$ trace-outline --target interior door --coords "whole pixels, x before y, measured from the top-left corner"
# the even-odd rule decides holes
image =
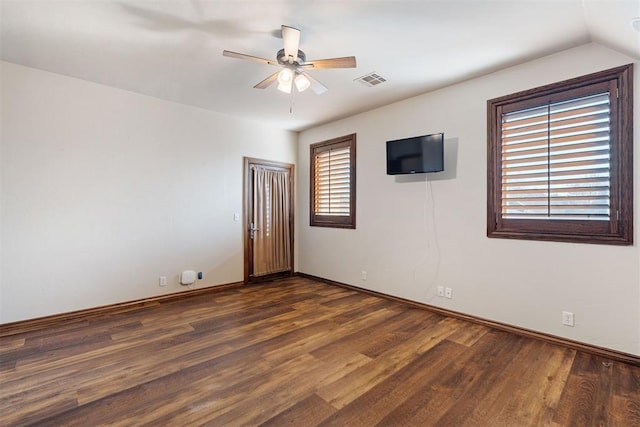
[[[255,281],[262,280],[282,275],[290,275],[293,270],[293,190],[294,165],[290,164],[255,159],[245,158],[244,176],[245,182],[244,201],[245,283]]]

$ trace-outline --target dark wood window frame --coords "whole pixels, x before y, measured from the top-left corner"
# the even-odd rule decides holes
[[[317,143],[310,144],[310,225],[314,226],[340,228],[356,229],[356,134],[348,135]],[[349,208],[347,214],[333,214],[331,215],[323,214],[318,207],[316,192],[317,181],[316,176],[316,168],[318,155],[333,150],[343,149],[349,147]]]
[[[633,72],[633,63],[600,72],[494,99],[487,101],[488,132],[487,141],[487,181],[487,237],[621,245],[633,245]],[[502,207],[502,123],[504,114],[591,95],[598,88],[610,87],[610,156],[609,219],[597,221],[585,219],[520,219],[504,218]]]

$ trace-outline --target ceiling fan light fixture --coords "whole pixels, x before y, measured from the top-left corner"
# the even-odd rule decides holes
[[[279,83],[277,88],[278,90],[287,94],[290,94],[292,89],[292,83],[291,81],[287,83]]]
[[[278,90],[279,90],[285,93],[290,94],[292,89],[293,79],[293,71],[289,68],[285,68],[279,72],[277,80],[278,80]]]
[[[278,74],[278,82],[281,84],[290,84],[293,78],[293,71],[289,68],[283,68]]]
[[[302,74],[298,74],[295,79],[294,81],[298,92],[302,92],[309,88],[311,84],[309,80],[306,76]]]

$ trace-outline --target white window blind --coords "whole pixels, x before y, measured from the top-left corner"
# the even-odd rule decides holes
[[[343,216],[348,216],[352,213],[350,203],[351,193],[350,147],[343,147],[331,148],[320,152],[315,155],[315,172],[314,193],[315,197],[314,202],[314,211],[316,215]]]
[[[548,219],[610,220],[610,97],[609,92],[502,114],[502,217],[510,219]]]

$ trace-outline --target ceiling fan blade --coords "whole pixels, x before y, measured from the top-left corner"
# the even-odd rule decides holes
[[[301,74],[305,76],[309,81],[310,83],[310,87],[313,91],[313,92],[317,94],[321,94],[327,91],[329,89],[317,80],[307,73],[301,70]]]
[[[348,57],[333,58],[327,59],[313,60],[305,62],[305,64],[301,65],[300,68],[315,69],[345,68],[356,68],[356,60],[355,56],[350,56]]]
[[[255,62],[271,65],[279,65],[276,61],[258,57],[253,56],[235,52],[224,50],[223,52],[223,56],[240,59],[249,60]]]
[[[280,71],[278,71],[265,79],[254,86],[254,88],[259,89],[264,89],[268,87],[277,80],[278,76],[278,75]]]
[[[299,47],[300,37],[300,30],[289,26],[282,25],[282,35],[284,44],[285,58],[293,58],[294,63],[297,60]]]

